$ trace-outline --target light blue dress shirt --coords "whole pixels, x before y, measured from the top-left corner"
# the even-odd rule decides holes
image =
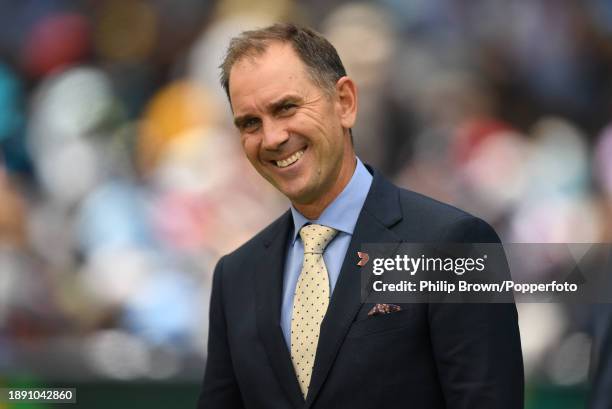
[[[329,276],[330,287],[330,295],[333,293],[355,226],[371,185],[373,177],[357,157],[357,164],[353,176],[342,192],[336,198],[323,212],[317,220],[309,220],[291,205],[291,210],[294,223],[294,229],[288,244],[287,258],[285,262],[281,316],[281,327],[287,344],[290,350],[291,336],[291,322],[294,294],[303,261],[303,244],[299,234],[300,229],[307,223],[319,224],[336,229],[338,233],[325,249],[323,256]]]

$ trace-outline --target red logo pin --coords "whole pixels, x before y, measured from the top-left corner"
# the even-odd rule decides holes
[[[360,261],[356,264],[361,267],[362,267],[366,265],[369,260],[369,257],[367,253],[357,252],[357,254],[360,259]]]

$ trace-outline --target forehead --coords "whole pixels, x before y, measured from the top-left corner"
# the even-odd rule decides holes
[[[272,42],[262,54],[253,56],[245,56],[236,62],[230,71],[229,91],[232,104],[235,110],[239,109],[246,103],[255,103],[276,98],[285,93],[298,93],[302,94],[314,85],[308,75],[304,64],[289,43]]]

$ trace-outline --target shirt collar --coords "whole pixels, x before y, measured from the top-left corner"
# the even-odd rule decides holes
[[[294,230],[292,238],[292,244],[294,243],[301,228],[308,223],[318,224],[333,228],[339,231],[352,235],[360,213],[370,188],[373,178],[358,157],[355,170],[351,179],[344,189],[324,211],[317,220],[309,220],[291,205],[291,211],[294,223]]]

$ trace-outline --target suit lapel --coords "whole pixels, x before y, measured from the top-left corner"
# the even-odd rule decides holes
[[[257,328],[259,336],[262,341],[272,367],[280,384],[286,393],[293,406],[297,408],[303,406],[304,402],[280,325],[284,262],[286,257],[286,248],[288,235],[291,227],[291,215],[288,211],[279,220],[276,226],[273,225],[264,241],[262,254],[258,255],[255,271],[256,310]]]
[[[348,249],[343,264],[338,281],[334,290],[327,313],[322,324],[315,363],[305,407],[309,408],[313,403],[323,384],[331,368],[350,326],[361,306],[360,269],[357,265],[358,259],[356,254],[364,243],[397,243],[401,239],[388,228],[401,220],[402,216],[399,199],[399,190],[375,172],[371,188],[359,217]]]

